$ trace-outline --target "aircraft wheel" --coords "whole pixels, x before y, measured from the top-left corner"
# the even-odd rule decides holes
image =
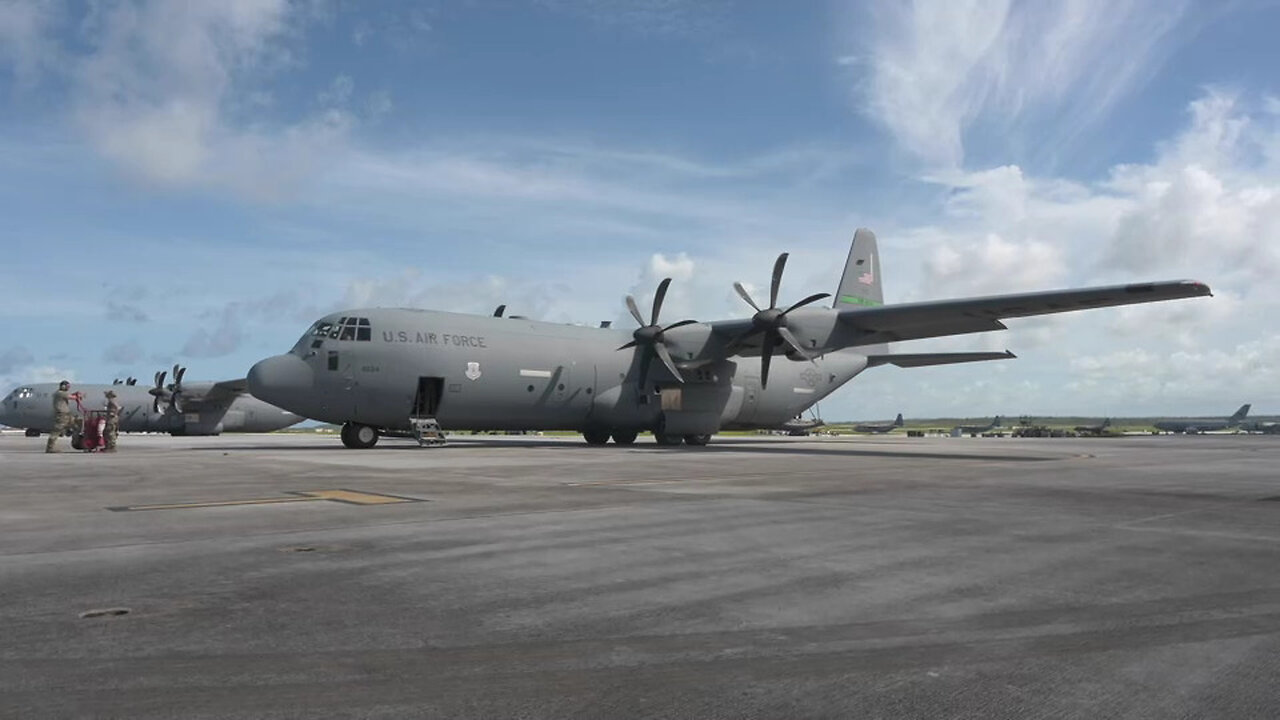
[[[655,441],[658,445],[667,446],[671,446],[680,445],[683,441],[683,437],[676,435],[668,435],[656,432],[654,434]]]
[[[70,443],[72,448],[78,451],[82,451],[85,448],[83,435],[77,432],[71,435]]]
[[[634,443],[637,438],[638,434],[636,431],[616,431],[612,433],[612,438],[615,444],[622,445],[630,445]]]
[[[341,436],[343,443],[347,448],[356,449],[366,449],[374,447],[377,443],[379,436],[375,427],[353,422],[347,422],[342,429]]]
[[[709,442],[711,438],[711,434],[699,434],[695,435],[688,435],[684,437],[684,441],[687,445],[694,446],[706,446]]]
[[[610,437],[607,430],[597,429],[583,430],[583,435],[586,441],[590,445],[603,445],[607,443]]]
[[[32,428],[28,428],[25,432],[25,437],[39,437],[41,433],[39,430]]]

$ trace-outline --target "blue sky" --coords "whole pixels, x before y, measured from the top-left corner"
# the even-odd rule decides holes
[[[1188,276],[1212,284],[1215,299],[1014,322],[1007,332],[911,344],[902,349],[1013,349],[1020,360],[967,367],[870,371],[822,405],[828,419],[913,415],[1227,413],[1243,402],[1280,413],[1280,282],[1280,91],[1272,69],[1280,66],[1280,3],[1159,1],[771,3],[569,0],[414,3],[261,0],[223,3],[0,1],[0,313],[9,331],[0,341],[0,385],[58,378],[99,381],[183,363],[199,378],[240,377],[256,359],[285,350],[320,313],[352,305],[407,305],[486,313],[500,302],[521,314],[562,322],[625,321],[622,295],[646,296],[664,275],[676,278],[666,315],[712,319],[746,314],[730,282],[763,286],[776,253],[791,251],[784,296],[831,289],[854,228],[869,225],[880,237],[890,302]]]

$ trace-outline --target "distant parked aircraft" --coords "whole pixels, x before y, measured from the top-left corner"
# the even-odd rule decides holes
[[[880,434],[887,433],[896,428],[903,427],[904,423],[903,416],[900,412],[892,423],[874,424],[858,424],[854,426],[853,431],[861,433],[867,433]]]
[[[958,432],[962,434],[979,434],[987,432],[1001,426],[1001,417],[996,415],[990,424],[983,426],[958,426],[953,429],[953,433]]]
[[[1227,418],[1196,418],[1168,419],[1157,421],[1152,425],[1159,430],[1174,433],[1196,434],[1208,431],[1217,431],[1238,427],[1251,409],[1251,404],[1243,404],[1234,414]]]
[[[1097,425],[1083,425],[1074,427],[1074,431],[1081,434],[1096,435],[1101,435],[1108,431],[1111,425],[1111,418],[1106,418],[1103,422]]]

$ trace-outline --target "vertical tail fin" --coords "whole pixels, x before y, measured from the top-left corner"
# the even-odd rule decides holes
[[[903,414],[899,413],[896,418],[894,422],[894,427],[903,427],[904,423]]]
[[[1002,427],[1002,421],[1000,416],[996,415],[993,420],[991,427],[993,429],[998,427]]]
[[[1251,408],[1251,404],[1243,404],[1230,418],[1230,420],[1238,422],[1246,417]]]
[[[879,306],[883,304],[880,262],[876,239],[873,232],[865,228],[860,228],[855,233],[833,305],[836,309],[854,306]]]

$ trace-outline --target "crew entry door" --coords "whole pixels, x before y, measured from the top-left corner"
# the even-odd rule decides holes
[[[411,417],[436,417],[438,413],[444,385],[444,379],[440,377],[419,377],[412,410]]]

